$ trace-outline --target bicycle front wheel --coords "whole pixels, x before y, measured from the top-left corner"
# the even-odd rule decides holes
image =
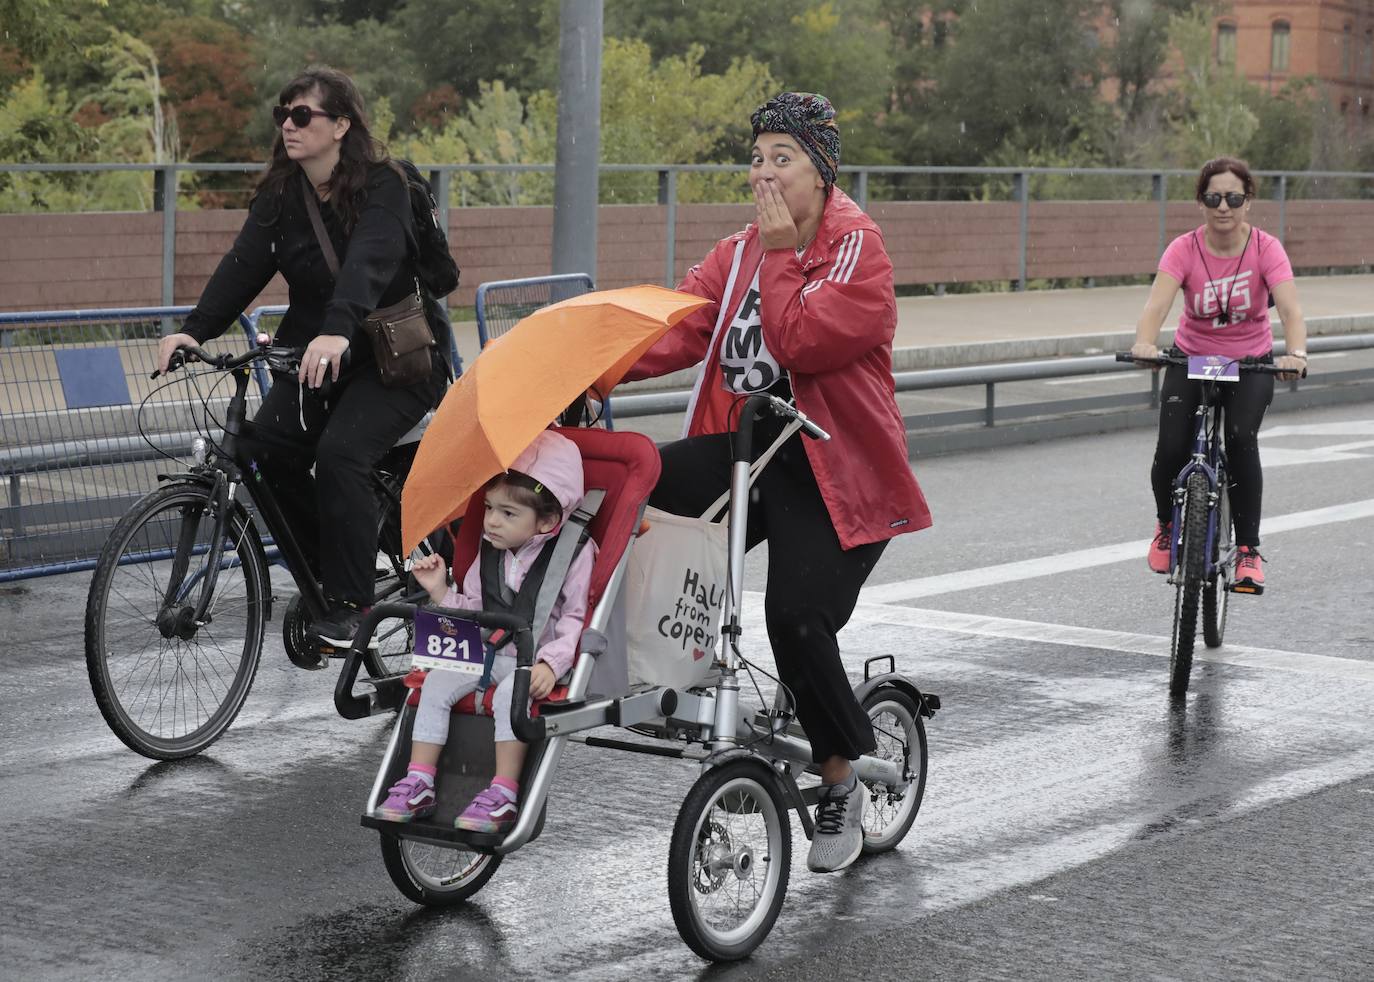
[[[236,508],[224,519],[212,598],[198,624],[193,615],[210,571],[216,522],[207,488],[176,484],[146,495],[116,526],[101,552],[90,586],[85,616],[85,653],[91,685],[99,709],[114,733],[130,748],[150,758],[169,760],[194,755],[213,743],[231,724],[248,696],[260,659],[270,592],[265,556],[250,520]]]
[[[746,957],[767,937],[782,907],[790,872],[791,854],[790,824],[775,778],[764,763],[749,759],[732,761],[707,771],[692,787],[681,806],[672,835],[668,867],[668,892],[673,919],[683,940],[699,956],[714,961],[733,961]]]
[[[1206,646],[1210,648],[1219,647],[1223,642],[1229,604],[1232,564],[1235,553],[1234,534],[1227,481],[1225,471],[1218,471],[1218,486],[1217,525],[1214,540],[1212,559],[1214,567],[1213,575],[1204,585],[1202,594],[1203,634]]]
[[[1181,521],[1182,537],[1178,552],[1179,565],[1175,572],[1176,586],[1176,600],[1170,662],[1170,695],[1179,697],[1185,694],[1189,684],[1197,626],[1197,613],[1203,582],[1208,506],[1209,484],[1204,474],[1195,471],[1188,479]]]

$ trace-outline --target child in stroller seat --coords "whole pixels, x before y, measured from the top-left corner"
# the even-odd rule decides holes
[[[479,554],[460,581],[450,587],[442,558],[433,554],[415,562],[412,569],[418,584],[442,607],[528,613],[540,589],[560,526],[579,504],[584,494],[583,463],[575,443],[547,429],[514,461],[511,469],[493,478],[486,486],[482,543]],[[454,704],[484,683],[496,686],[492,707],[495,726],[496,775],[491,785],[477,795],[455,821],[456,828],[492,834],[509,829],[518,815],[519,781],[528,747],[512,733],[510,714],[516,657],[512,638],[484,634],[484,640],[495,649],[488,678],[447,671],[431,671],[424,683],[412,733],[412,754],[407,774],[391,788],[375,815],[389,821],[406,821],[431,815],[436,805],[435,782],[439,757],[449,732],[449,715]],[[530,681],[531,699],[544,698],[572,665],[587,614],[587,602],[596,545],[589,539],[573,558],[546,624],[536,641],[536,658]]]

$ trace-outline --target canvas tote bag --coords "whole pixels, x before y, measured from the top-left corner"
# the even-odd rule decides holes
[[[626,634],[630,682],[686,689],[701,684],[713,669],[728,578],[728,530],[725,522],[713,520],[728,503],[728,490],[698,517],[678,516],[649,507],[644,514],[650,528],[634,540],[626,574]],[[794,421],[750,467],[750,487],[783,442],[801,427]]]

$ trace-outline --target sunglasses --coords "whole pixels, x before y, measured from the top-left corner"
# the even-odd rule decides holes
[[[289,118],[297,129],[302,129],[309,126],[313,118],[320,117],[335,119],[343,117],[320,110],[316,110],[302,104],[290,108],[278,105],[272,108],[272,117],[277,127],[281,127]]]
[[[1219,207],[1223,198],[1231,209],[1238,209],[1244,204],[1248,196],[1239,192],[1228,192],[1224,194],[1217,192],[1204,192],[1201,197],[1202,202],[1208,209],[1214,209]]]

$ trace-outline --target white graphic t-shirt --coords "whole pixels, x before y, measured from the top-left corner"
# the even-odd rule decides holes
[[[759,269],[756,268],[751,284],[739,306],[726,326],[720,352],[724,389],[741,394],[750,394],[765,391],[783,377],[784,372],[765,344],[761,322],[761,298],[759,288]]]

